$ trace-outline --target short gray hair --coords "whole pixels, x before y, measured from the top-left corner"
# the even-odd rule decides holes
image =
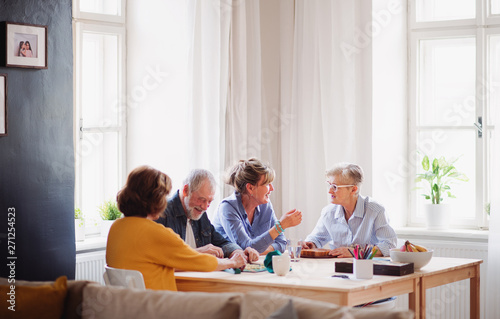
[[[203,169],[192,169],[184,181],[183,185],[189,185],[189,192],[192,193],[198,190],[202,186],[205,181],[209,182],[212,192],[215,193],[217,185],[216,181],[212,173],[207,170]]]
[[[340,176],[343,182],[350,183],[359,187],[362,183],[364,179],[364,174],[362,168],[358,165],[350,163],[342,162],[337,164],[326,172],[326,176],[329,177],[336,176]]]

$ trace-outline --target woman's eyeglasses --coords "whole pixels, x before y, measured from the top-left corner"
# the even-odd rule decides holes
[[[330,190],[334,191],[332,192],[337,192],[338,188],[345,187],[351,187],[356,185],[341,185],[333,184],[327,181],[326,182],[328,185]]]

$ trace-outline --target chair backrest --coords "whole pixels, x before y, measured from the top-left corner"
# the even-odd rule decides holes
[[[111,286],[119,286],[129,288],[134,288],[144,290],[146,289],[143,276],[141,272],[136,270],[120,269],[111,267],[106,265],[105,270],[103,277],[106,285]]]

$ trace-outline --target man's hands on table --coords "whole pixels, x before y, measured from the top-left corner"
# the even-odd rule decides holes
[[[243,256],[247,262],[252,262],[257,261],[259,257],[259,253],[254,249],[250,247],[247,247],[244,251],[240,249],[237,249],[232,252],[229,256],[231,259],[234,255],[239,254]],[[208,244],[206,245],[195,249],[195,250],[201,253],[211,254],[212,255],[218,258],[224,258],[224,254],[222,248],[216,246],[212,244]]]
[[[208,244],[206,245],[195,249],[195,250],[201,253],[211,254],[212,255],[218,258],[224,258],[224,254],[222,248],[216,246],[212,244]]]
[[[228,259],[224,259],[224,254],[222,249],[212,244],[209,244],[195,249],[195,250],[201,253],[204,253],[212,255],[218,258],[218,265],[216,270],[223,270],[231,268],[235,269],[239,269],[243,270],[248,262],[258,261],[259,255],[255,249],[248,247],[244,251],[240,249],[234,250],[231,254]]]
[[[247,247],[244,252],[244,253],[247,258],[247,262],[254,262],[258,260],[259,259],[259,255],[258,251],[250,247]]]
[[[247,263],[249,263],[257,261],[259,258],[259,253],[254,249],[250,247],[247,247],[244,251],[240,249],[234,250],[229,257],[231,258],[235,255],[237,254],[242,255],[245,259]]]

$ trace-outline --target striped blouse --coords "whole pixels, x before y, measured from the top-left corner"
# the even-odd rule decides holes
[[[368,244],[377,245],[380,249],[384,256],[388,256],[390,248],[396,248],[397,236],[394,230],[389,224],[386,216],[384,207],[379,204],[368,197],[359,196],[357,202],[354,212],[347,223],[344,216],[344,208],[340,205],[330,204],[323,208],[321,215],[312,233],[307,236],[306,241],[312,242],[319,248],[329,243],[332,249],[358,244],[363,245]]]

